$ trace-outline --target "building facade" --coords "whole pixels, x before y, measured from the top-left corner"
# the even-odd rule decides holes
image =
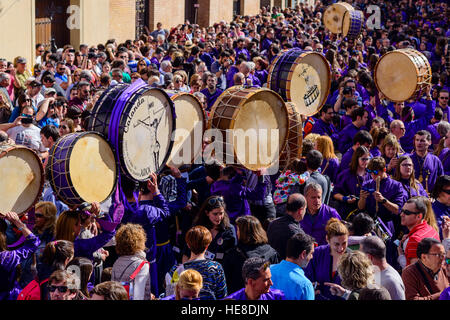
[[[50,50],[53,41],[58,48],[71,43],[76,49],[81,44],[96,45],[100,43],[104,43],[109,39],[115,39],[119,42],[137,38],[142,32],[155,30],[157,22],[162,22],[164,28],[168,29],[179,24],[184,24],[187,20],[191,23],[206,27],[222,20],[230,22],[236,14],[243,15],[254,15],[258,13],[262,5],[267,5],[265,0],[20,0],[0,0],[0,52],[0,56],[11,61],[17,56],[23,56],[32,62],[34,58],[36,43],[42,43]],[[286,6],[287,0],[270,0],[268,5]],[[294,0],[288,0],[293,4]]]

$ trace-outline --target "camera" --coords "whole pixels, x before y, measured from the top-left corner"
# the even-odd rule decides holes
[[[24,124],[32,124],[33,122],[33,117],[29,116],[31,117],[24,117],[21,119],[21,123]]]
[[[345,87],[343,91],[344,96],[345,95],[352,94],[352,88],[348,87]]]

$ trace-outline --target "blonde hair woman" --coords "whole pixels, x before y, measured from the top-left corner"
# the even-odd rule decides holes
[[[145,248],[146,238],[146,234],[142,226],[135,224],[125,224],[120,227],[116,235],[116,251],[119,257],[115,262],[112,268],[112,281],[123,282],[130,282],[130,276],[136,271],[138,272],[133,281],[132,279],[133,286],[130,285],[130,299],[137,300],[151,300],[150,283],[150,267],[146,260]],[[137,271],[139,267],[141,271]]]
[[[336,183],[335,182],[338,172],[339,166],[339,160],[334,151],[334,147],[332,139],[328,136],[320,136],[316,138],[315,149],[321,153],[323,157],[323,162],[321,166],[321,173],[329,176],[332,183]]]
[[[162,299],[163,300],[199,300],[199,296],[200,292],[203,287],[203,278],[201,274],[197,271],[193,269],[187,269],[180,274],[179,279],[175,287],[175,295],[171,295]]]

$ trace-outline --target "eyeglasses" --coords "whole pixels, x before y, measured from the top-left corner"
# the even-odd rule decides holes
[[[404,214],[409,216],[410,215],[416,214],[415,215],[422,213],[420,212],[413,212],[405,209],[401,209],[401,213],[405,213]]]
[[[57,286],[49,285],[48,288],[50,292],[55,292],[57,289],[60,293],[64,293],[67,292],[69,288],[66,286]]]
[[[65,130],[69,129],[68,128],[66,125],[63,125],[59,127],[63,129]]]
[[[26,114],[22,114],[19,116],[24,117],[31,118],[34,116]]]
[[[222,203],[223,205],[224,201],[223,197],[219,196],[221,197],[215,197],[208,200],[208,204],[211,206],[215,206],[216,204],[221,203]]]
[[[448,97],[439,97],[439,99],[449,100],[448,99],[450,98]]]
[[[35,213],[35,217],[38,218],[42,218],[45,216],[43,214],[39,213]]]
[[[380,170],[374,170],[366,169],[366,170],[369,174],[372,173],[376,175],[378,175],[379,171]]]
[[[445,254],[443,253],[426,253],[429,255],[436,256],[443,259],[444,257],[445,259]]]
[[[361,161],[368,161],[372,159],[369,157],[365,158],[361,158]]]
[[[450,195],[450,189],[448,190],[443,189],[442,192],[443,192]]]
[[[411,167],[414,165],[410,163],[405,163],[400,165],[403,167]]]

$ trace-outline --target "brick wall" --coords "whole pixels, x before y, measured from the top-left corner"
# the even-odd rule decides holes
[[[128,39],[135,39],[136,27],[136,4],[135,0],[110,0],[110,4],[109,8],[110,14],[110,19],[109,38],[115,38],[119,44],[119,42],[123,42]]]
[[[198,13],[198,24],[203,27],[210,26],[222,20],[224,20],[228,23],[232,21],[233,17],[233,0],[199,0],[200,7]]]
[[[261,0],[241,0],[241,15],[245,16],[246,15],[250,15],[250,16],[259,14],[261,5]]]
[[[179,24],[183,24],[185,20],[185,0],[148,0],[150,5],[149,6],[149,28],[152,32],[156,28],[156,24],[160,21],[163,25],[163,29],[169,29],[178,25]]]

